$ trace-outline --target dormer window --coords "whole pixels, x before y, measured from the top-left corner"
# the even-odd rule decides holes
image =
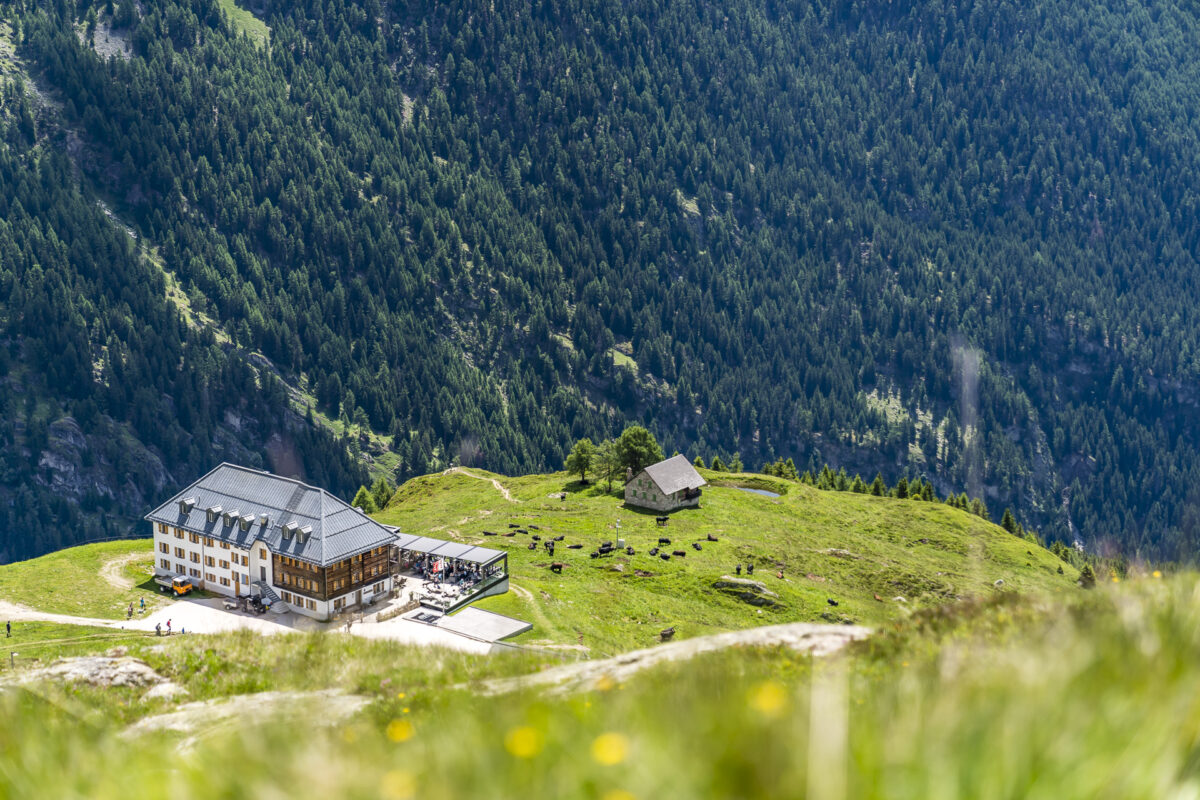
[[[223,510],[221,506],[214,506],[207,509],[207,519],[208,523],[214,523],[221,514]]]
[[[245,515],[240,518],[239,527],[242,532],[247,532],[249,531],[254,519],[254,515]]]
[[[195,506],[197,501],[196,497],[191,497],[180,501],[179,505],[180,515],[188,515]]]

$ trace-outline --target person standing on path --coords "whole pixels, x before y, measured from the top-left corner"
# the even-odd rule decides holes
[[[144,597],[139,598],[140,606],[140,613],[144,613],[145,608],[145,604]]]
[[[172,620],[168,619],[166,623],[166,628],[168,637],[170,634],[171,636],[171,630]]]
[[[11,638],[12,625],[10,621],[6,621],[6,638]]]

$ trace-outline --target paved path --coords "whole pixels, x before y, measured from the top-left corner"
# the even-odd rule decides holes
[[[345,632],[344,624],[322,623],[295,613],[256,615],[226,610],[219,599],[184,599],[167,604],[144,616],[135,615],[132,620],[114,620],[65,615],[39,611],[0,600],[0,620],[23,621],[42,621],[119,630],[154,631],[157,623],[165,633],[170,620],[172,633],[217,633],[238,630],[253,630],[262,634],[314,631]],[[492,644],[412,620],[397,618],[384,622],[367,622],[353,624],[349,633],[366,638],[390,640],[418,646],[438,646],[470,653],[486,654],[492,651]]]

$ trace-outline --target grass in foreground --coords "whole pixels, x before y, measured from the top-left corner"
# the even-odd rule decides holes
[[[403,648],[366,649],[360,667],[329,637],[279,637],[283,650],[262,650],[238,637],[180,638],[156,653],[197,688],[238,662],[257,669],[268,683],[319,683],[355,687],[375,700],[351,723],[326,728],[316,719],[290,726],[247,720],[178,751],[178,738],[156,734],[129,741],[117,735],[137,700],[120,692],[8,692],[0,696],[0,797],[259,796],[375,798],[544,797],[615,799],[672,797],[813,798],[1192,798],[1200,791],[1200,582],[1189,574],[1169,581],[1127,583],[1052,601],[1009,596],[922,612],[842,657],[816,662],[775,649],[740,649],[657,669],[623,685],[601,685],[589,693],[563,698],[531,693],[489,698],[444,687],[473,671],[469,657],[405,657]],[[496,659],[473,662],[487,673]],[[106,702],[113,713],[95,713]]]
[[[856,622],[875,626],[898,618],[912,608],[1013,591],[1075,591],[1076,571],[1042,548],[967,513],[940,504],[825,491],[768,476],[704,472],[707,478],[727,485],[706,487],[700,509],[675,512],[666,528],[657,528],[654,514],[624,507],[617,483],[611,495],[597,485],[583,486],[563,473],[512,478],[475,470],[416,478],[405,484],[378,518],[409,533],[459,540],[508,550],[513,589],[508,594],[479,602],[480,607],[531,621],[535,628],[515,641],[584,646],[597,656],[653,645],[660,630],[674,626],[682,637],[788,621]],[[714,587],[713,583],[751,561],[756,565],[755,578],[774,594],[778,605],[758,607]],[[636,552],[592,560],[588,555],[600,542],[620,539]],[[672,539],[666,551],[683,550],[687,555],[665,561],[648,553],[661,536]],[[552,559],[542,548],[528,550],[534,534],[546,538],[564,535]],[[512,524],[530,531],[511,538],[483,535],[484,530],[507,534]],[[734,488],[745,485],[782,494],[777,500]],[[493,478],[510,491],[512,502],[491,485]],[[566,564],[560,576],[549,570],[553,561]]]

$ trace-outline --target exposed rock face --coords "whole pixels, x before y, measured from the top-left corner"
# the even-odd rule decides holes
[[[62,659],[45,667],[19,673],[15,679],[24,682],[54,680],[72,683],[83,683],[98,687],[133,687],[138,688],[163,684],[166,680],[147,664],[139,659],[128,657],[91,656]]]
[[[714,588],[738,599],[755,606],[770,607],[778,604],[778,594],[768,589],[764,583],[750,579],[726,575],[712,583]]]
[[[77,502],[88,495],[107,497],[128,508],[142,508],[148,502],[144,492],[160,493],[172,479],[159,457],[131,435],[128,430],[106,418],[100,418],[92,435],[85,435],[74,417],[66,416],[56,420],[48,426],[46,446],[39,455],[40,480],[54,492]]]
[[[552,694],[595,690],[598,686],[618,684],[642,670],[663,662],[687,660],[703,653],[734,647],[764,647],[785,646],[797,652],[821,656],[832,654],[854,641],[864,639],[872,633],[869,628],[847,625],[826,625],[806,623],[791,623],[717,634],[671,642],[605,659],[585,661],[554,667],[527,676],[489,680],[476,689],[483,695],[492,695],[533,688]]]

